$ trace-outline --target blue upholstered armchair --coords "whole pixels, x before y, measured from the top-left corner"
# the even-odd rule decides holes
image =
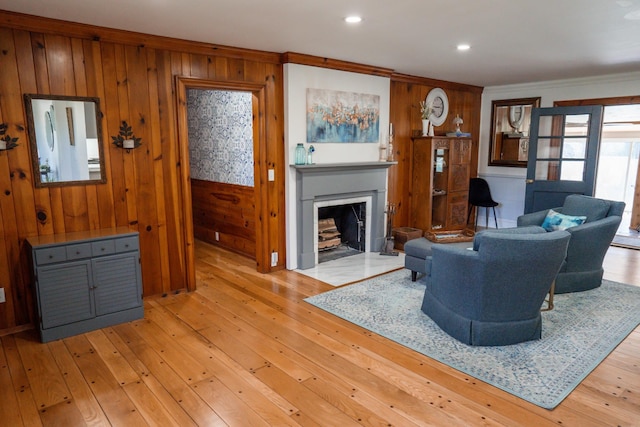
[[[565,199],[564,206],[552,209],[564,215],[577,216],[587,216],[584,224],[565,229],[571,234],[566,261],[558,275],[556,282],[555,293],[564,293],[589,290],[601,286],[603,271],[602,264],[607,251],[621,222],[625,204],[624,202],[612,201],[581,195],[570,195]],[[518,226],[542,225],[549,211],[549,209],[520,216],[517,221]]]
[[[539,227],[527,227],[526,229],[490,230],[480,232],[475,237],[473,250],[444,245],[434,245],[431,259],[427,259],[426,288],[421,310],[434,320],[445,332],[464,343],[471,345],[486,346],[508,345],[530,340],[540,339],[542,324],[540,309],[565,258],[570,235],[567,231],[547,232]]]

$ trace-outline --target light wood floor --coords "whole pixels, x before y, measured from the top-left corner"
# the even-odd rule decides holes
[[[145,319],[45,344],[39,343],[33,330],[2,337],[0,352],[0,426],[71,426],[94,425],[135,426],[153,425],[200,426],[411,426],[415,425],[458,426],[493,425],[640,426],[640,330],[636,330],[553,411],[542,409],[304,303],[301,299],[333,288],[327,285],[289,270],[267,275],[256,273],[254,262],[198,241],[197,292],[145,299]],[[606,278],[640,285],[640,251],[611,248],[605,263]]]

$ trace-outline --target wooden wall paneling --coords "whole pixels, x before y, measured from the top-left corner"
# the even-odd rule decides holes
[[[254,92],[252,98],[253,118],[254,164],[254,192],[252,200],[255,206],[254,210],[255,226],[255,244],[258,249],[255,253],[255,257],[258,271],[263,272],[267,272],[271,265],[270,254],[268,238],[268,219],[270,215],[266,217],[266,213],[269,208],[269,201],[267,173],[267,149],[265,117],[260,112],[265,110],[265,91],[263,88],[259,95]]]
[[[154,146],[149,129],[150,105],[149,87],[146,56],[146,49],[138,46],[126,46],[125,51],[129,112],[129,121],[136,136],[142,138],[143,145],[130,151],[135,164],[135,173],[136,190],[134,202],[137,206],[138,230],[144,236],[141,240],[142,273],[144,280],[144,294],[151,295],[162,293],[162,282],[160,272],[160,251],[158,233],[157,203],[154,178],[154,162],[153,150]]]
[[[209,69],[208,64],[207,58],[205,55],[197,54],[190,54],[189,57],[189,61],[190,69],[188,75],[191,77],[206,79],[208,78]]]
[[[187,84],[179,73],[176,77],[176,87],[177,109],[176,113],[177,119],[177,143],[179,150],[180,178],[182,198],[180,202],[182,207],[182,215],[183,237],[185,241],[185,271],[187,290],[196,290],[195,267],[195,249],[194,244],[193,217],[190,170],[189,163],[188,137],[187,116],[187,97],[186,99]]]
[[[393,227],[407,226],[409,222],[410,203],[409,202],[412,167],[411,154],[411,104],[410,85],[393,83],[392,81],[390,93],[390,121],[394,127],[394,140],[393,144],[394,158],[398,164],[389,168],[388,177],[388,202],[396,204],[396,214],[393,219]]]
[[[28,143],[25,130],[17,58],[12,30],[0,29],[0,68],[4,76],[0,80],[0,116],[3,123],[7,123],[9,135],[19,138],[17,147],[9,151],[0,152],[1,175],[0,182],[2,191],[0,204],[2,223],[3,248],[0,257],[6,260],[0,271],[7,301],[2,309],[6,311],[0,319],[0,328],[14,327],[29,322],[31,317],[28,286],[24,273],[24,269],[20,267],[22,260],[20,249],[24,233],[37,234],[37,227],[35,220],[35,204],[31,182],[31,170]]]
[[[159,115],[158,130],[160,131],[161,163],[156,165],[162,169],[164,194],[165,222],[167,238],[167,250],[171,247],[171,254],[168,258],[169,271],[170,275],[169,283],[164,286],[174,290],[186,287],[186,281],[183,272],[186,272],[183,227],[184,220],[181,208],[182,194],[180,184],[180,169],[178,149],[177,139],[175,97],[174,93],[175,89],[171,63],[171,53],[164,51],[158,51],[156,55],[156,66],[158,82],[158,95]]]
[[[194,227],[194,235],[198,238],[243,254],[251,258],[256,258],[256,209],[252,202],[254,198],[254,189],[251,187],[191,179]],[[219,232],[219,241],[215,239],[215,232]]]
[[[227,79],[230,80],[245,81],[243,80],[252,81],[251,77],[245,78],[245,60],[240,58],[230,58],[227,63],[228,67]]]
[[[0,155],[0,236],[3,239],[0,245],[0,287],[5,287],[5,292],[6,304],[0,304],[0,327],[16,327],[15,318],[16,307],[14,305],[14,284],[19,283],[12,275],[10,250],[15,246],[18,241],[18,236],[17,229],[6,229],[11,224],[15,224],[15,209],[11,192],[11,182],[8,156],[10,152],[4,150]],[[0,97],[0,123],[3,123],[2,108],[2,100]],[[0,66],[3,61],[0,58]]]
[[[31,37],[31,53],[33,57],[35,77],[37,89],[34,93],[45,94],[52,93],[50,88],[48,63],[45,39],[44,34],[37,33],[33,33]],[[50,218],[51,223],[54,233],[65,233],[64,211],[62,205],[62,199],[61,192],[59,187],[52,187],[47,189],[39,189],[34,192],[42,194],[43,198],[48,198],[48,205],[50,206],[48,218]],[[37,174],[37,171],[32,172]]]
[[[268,234],[263,235],[267,238],[266,244],[270,245],[268,252],[279,251],[277,266],[270,270],[276,270],[285,268],[286,252],[286,233],[281,230],[286,230],[285,203],[284,181],[288,166],[284,164],[285,150],[283,127],[284,119],[284,94],[283,73],[281,65],[266,64],[266,79],[268,83],[266,87],[266,105],[263,111],[267,114],[265,122],[266,128],[266,144],[263,159],[265,159],[264,169],[274,169],[275,181],[270,182],[263,176],[269,191],[270,209]]]
[[[51,219],[51,206],[49,189],[34,189],[34,201],[36,209],[36,215],[39,215],[37,225],[39,235],[51,234],[54,232],[53,223]],[[38,93],[38,86],[36,78],[34,56],[30,54],[25,55],[17,55],[17,63],[20,89],[22,94],[27,93]],[[32,40],[30,35],[27,31],[15,30],[14,33],[15,52],[32,52]],[[21,141],[27,149],[30,143],[26,129],[26,120],[23,119],[20,126],[25,130],[22,133]]]
[[[0,236],[3,239],[0,245],[0,287],[5,288],[5,292],[6,304],[0,304],[0,327],[8,328],[16,326],[15,317],[16,308],[14,305],[14,287],[12,281],[10,266],[10,256],[9,251],[11,247],[17,239],[17,233],[5,232],[5,226],[10,223],[9,218],[4,218],[4,212],[8,210],[13,210],[13,206],[6,206],[12,204],[9,198],[0,196]],[[8,163],[5,155],[0,152],[0,171],[8,171]],[[7,173],[0,173],[0,190],[4,190],[10,182],[6,177]],[[0,119],[2,118],[0,113]]]
[[[3,247],[0,256],[7,259],[0,271],[12,279],[6,294],[16,304],[0,321],[0,329],[29,323],[31,306],[28,302],[28,264],[20,255],[21,241],[27,236],[124,225],[140,230],[145,284],[145,295],[183,288],[189,284],[188,257],[193,244],[186,231],[192,219],[185,219],[181,208],[190,193],[181,185],[179,177],[189,172],[180,164],[174,75],[196,76],[234,83],[244,81],[261,85],[263,112],[256,180],[261,197],[258,218],[263,235],[259,252],[264,271],[270,271],[270,251],[279,251],[279,269],[284,265],[284,167],[281,163],[284,154],[282,120],[283,103],[282,70],[278,55],[174,40],[0,12],[2,56],[0,60],[0,104],[3,120],[12,122],[19,132],[21,147],[3,154],[9,173],[0,184],[6,188],[0,207]],[[23,93],[96,96],[100,99],[101,121],[107,183],[99,185],[35,189],[25,126]],[[129,152],[112,146],[111,136],[116,135],[122,120],[127,120],[144,142],[143,147]],[[267,169],[276,170],[276,182],[267,181]]]
[[[104,89],[104,94],[101,100],[101,109],[103,114],[102,125],[102,131],[104,150],[110,161],[107,171],[107,183],[113,194],[113,205],[111,211],[116,226],[123,226],[132,224],[128,221],[127,202],[127,190],[124,178],[124,157],[127,153],[113,145],[111,137],[117,134],[120,124],[118,89],[119,84],[116,59],[116,50],[115,45],[107,43],[101,43],[100,50]]]
[[[215,62],[215,77],[217,81],[223,81],[228,79],[228,62],[227,58],[223,57],[216,57]]]
[[[137,188],[136,179],[136,167],[135,158],[136,150],[123,150],[117,147],[112,144],[113,150],[122,152],[122,176],[113,179],[124,179],[124,191],[126,211],[126,219],[116,219],[117,225],[123,225],[127,224],[134,225],[139,230],[138,207],[136,203]],[[117,115],[118,119],[114,128],[110,127],[109,136],[117,135],[122,121],[127,121],[128,124],[135,127],[137,123],[132,123],[132,116],[129,109],[129,98],[128,87],[130,83],[127,73],[126,65],[125,52],[126,46],[120,45],[115,45],[115,55],[116,73],[115,77],[117,82]]]
[[[106,132],[107,128],[103,117],[100,123],[105,170],[105,176],[108,178],[106,184],[95,185],[96,205],[92,207],[96,210],[98,218],[97,228],[110,228],[116,225],[114,210],[114,204],[113,186],[111,170],[111,139]],[[83,45],[85,56],[84,66],[86,67],[87,81],[87,92],[88,96],[94,96],[100,99],[100,113],[104,116],[105,87],[100,43],[96,41],[83,40]],[[91,225],[95,225],[94,220]]]
[[[152,49],[147,49],[147,73],[150,109],[149,114],[149,121],[150,144],[152,145],[153,173],[154,188],[156,189],[156,213],[157,219],[156,226],[160,261],[157,267],[161,278],[158,284],[161,288],[161,293],[166,293],[170,291],[170,270],[167,229],[166,224],[166,203],[163,189],[165,180],[162,161],[163,155],[160,122],[160,104],[158,86],[158,79],[156,50]]]

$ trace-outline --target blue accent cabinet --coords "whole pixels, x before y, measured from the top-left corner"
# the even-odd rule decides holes
[[[42,343],[137,319],[143,318],[142,285],[140,262],[139,235],[125,227],[32,237],[25,239],[30,249],[40,335]]]

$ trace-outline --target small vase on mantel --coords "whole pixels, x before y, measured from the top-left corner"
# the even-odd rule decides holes
[[[429,136],[430,125],[430,121],[427,119],[422,119],[422,136]]]

